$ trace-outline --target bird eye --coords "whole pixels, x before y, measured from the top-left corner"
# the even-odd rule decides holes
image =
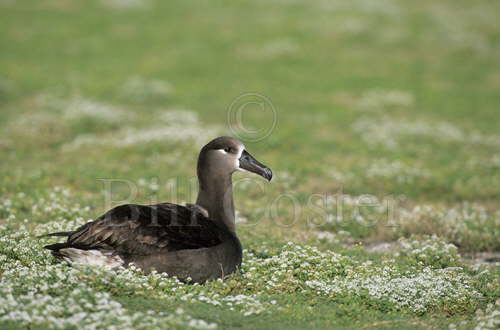
[[[228,147],[224,148],[224,151],[228,153],[229,153],[233,150],[231,149],[233,148]]]

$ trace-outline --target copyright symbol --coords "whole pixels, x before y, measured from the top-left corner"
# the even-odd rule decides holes
[[[256,142],[268,137],[275,128],[277,121],[277,113],[273,104],[269,98],[261,94],[255,93],[244,93],[237,97],[233,101],[229,106],[227,112],[227,120],[229,128],[233,134],[243,141]],[[259,125],[258,129],[245,123],[245,117],[258,118]]]

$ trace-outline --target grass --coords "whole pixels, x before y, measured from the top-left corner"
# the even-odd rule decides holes
[[[45,0],[41,1],[2,1],[0,27],[0,226],[0,294],[0,321],[6,328],[40,327],[72,327],[81,312],[89,317],[87,325],[134,327],[210,327],[211,323],[223,328],[402,328],[485,327],[497,320],[500,279],[497,265],[478,266],[460,255],[499,254],[500,138],[498,131],[500,96],[500,30],[495,13],[500,9],[496,1],[365,1],[214,1],[100,0],[86,2]],[[223,283],[215,282],[200,286],[186,286],[169,279],[124,271],[116,276],[101,270],[73,269],[57,262],[39,248],[48,241],[33,238],[49,230],[69,228],[102,214],[108,207],[126,200],[138,203],[193,200],[196,156],[200,146],[216,135],[243,133],[242,126],[228,121],[228,115],[249,101],[243,115],[244,128],[262,130],[247,137],[245,144],[251,153],[274,170],[275,178],[271,184],[236,173],[236,205],[239,212],[238,233],[247,251],[243,271]],[[58,309],[58,299],[84,299],[89,305],[73,312]],[[274,123],[269,103],[262,109],[248,93],[258,93],[271,102],[277,116]],[[391,243],[388,250],[371,249],[382,242]],[[437,292],[431,283],[439,283],[443,289]],[[105,194],[111,179],[111,197]],[[289,272],[280,273],[279,263]]]

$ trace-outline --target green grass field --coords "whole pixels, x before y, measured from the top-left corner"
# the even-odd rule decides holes
[[[0,0],[0,328],[191,328],[300,329],[350,328],[417,329],[437,328],[478,329],[497,328],[500,321],[500,45],[499,2],[493,0],[467,1],[463,0],[421,1],[397,0],[272,0],[268,1],[52,0],[26,1]],[[70,229],[98,216],[118,203],[191,202],[196,195],[195,170],[198,148],[218,135],[241,136],[250,152],[275,171],[272,183],[244,174],[234,174],[238,233],[245,250],[242,270],[224,281],[190,286],[158,274],[142,275],[139,270],[122,270],[115,274],[101,269],[71,267],[52,258],[41,246],[56,240],[35,236],[55,230]]]

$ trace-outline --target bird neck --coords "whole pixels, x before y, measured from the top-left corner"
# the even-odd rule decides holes
[[[210,175],[210,173],[206,173],[204,174],[198,173],[199,187],[199,192],[196,204],[204,208],[208,211],[210,219],[217,221],[227,227],[231,232],[235,233],[235,216],[231,174],[225,175]]]

